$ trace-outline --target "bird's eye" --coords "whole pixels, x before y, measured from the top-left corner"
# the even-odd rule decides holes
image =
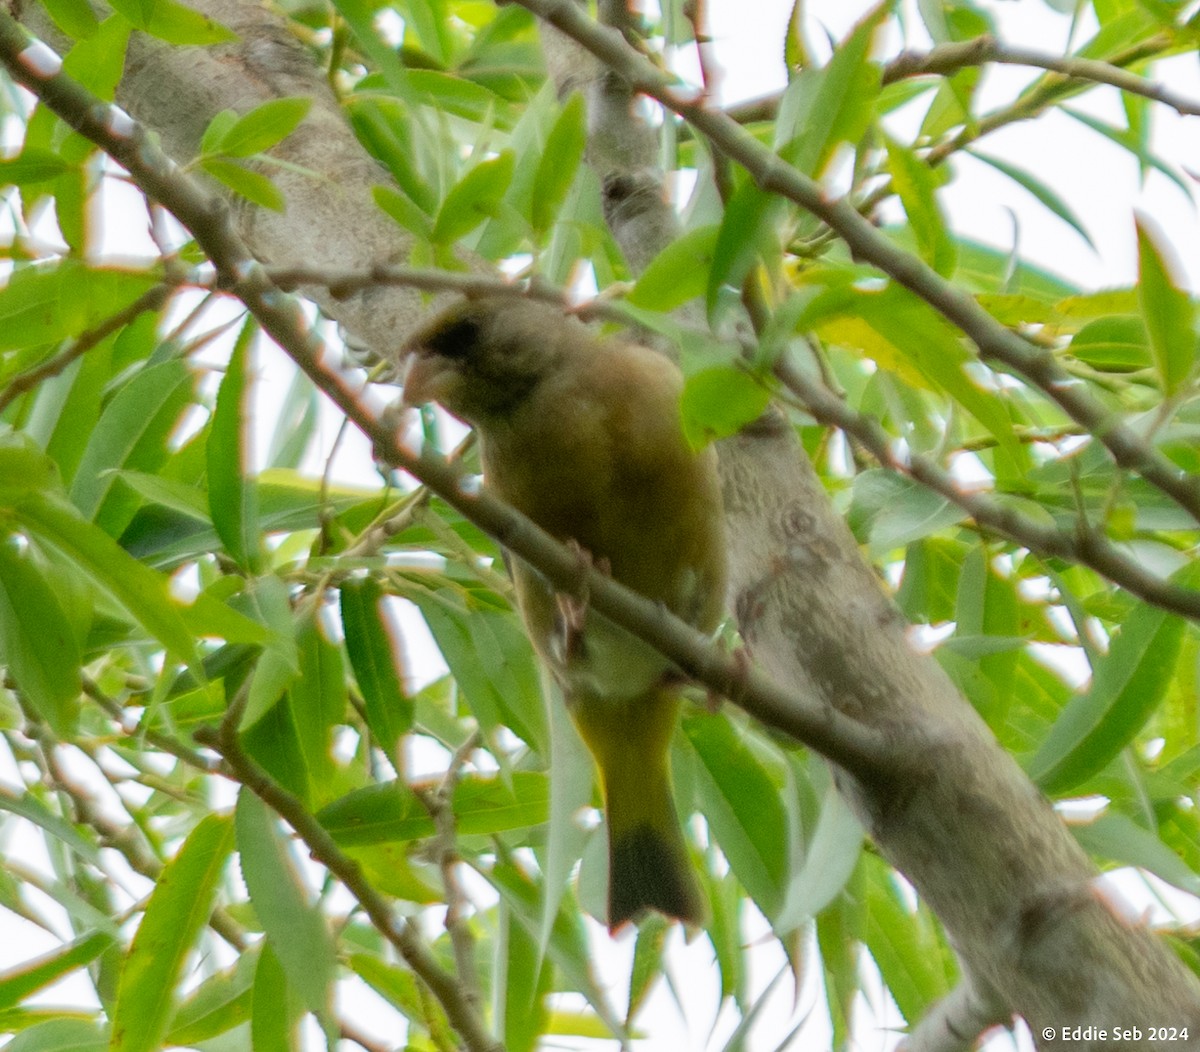
[[[461,359],[467,357],[478,344],[480,336],[479,322],[474,318],[464,317],[447,326],[441,328],[427,341],[426,346],[431,352],[450,359]]]

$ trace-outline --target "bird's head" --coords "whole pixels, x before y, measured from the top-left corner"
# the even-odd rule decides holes
[[[555,308],[517,297],[493,297],[459,302],[434,318],[410,338],[402,355],[407,359],[403,388],[403,401],[410,406],[435,401],[465,422],[486,429],[488,425],[511,416],[572,351],[572,346],[587,346],[588,336],[581,324]]]

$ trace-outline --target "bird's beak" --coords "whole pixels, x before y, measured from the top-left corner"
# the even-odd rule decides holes
[[[402,403],[407,406],[419,406],[429,402],[440,401],[454,383],[455,370],[449,362],[437,355],[423,354],[417,349],[408,355],[403,376]]]

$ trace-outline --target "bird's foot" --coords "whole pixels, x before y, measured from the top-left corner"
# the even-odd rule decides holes
[[[590,602],[588,583],[588,572],[594,569],[606,575],[611,573],[611,565],[606,558],[597,560],[573,538],[565,542],[579,563],[579,583],[575,594],[560,592],[556,595],[559,614],[559,625],[563,655],[567,659],[579,656],[582,648],[582,638]]]

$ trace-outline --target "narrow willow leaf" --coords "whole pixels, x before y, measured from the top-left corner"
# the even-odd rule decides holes
[[[227,552],[237,565],[250,574],[256,573],[261,563],[256,484],[247,476],[252,458],[249,446],[249,426],[254,417],[251,383],[253,372],[251,346],[257,332],[257,323],[248,319],[237,339],[218,392],[207,443],[207,466],[209,508],[213,524]]]
[[[449,191],[439,210],[432,233],[433,240],[439,244],[451,244],[472,231],[486,219],[498,215],[501,200],[512,179],[515,166],[515,155],[509,150],[492,159],[484,161],[474,167]]]
[[[710,225],[695,229],[674,240],[655,257],[641,274],[625,301],[634,306],[656,311],[669,312],[704,293],[714,256],[719,230],[718,226]]]
[[[379,747],[390,757],[395,757],[398,741],[413,725],[413,703],[402,687],[401,672],[397,665],[401,655],[401,642],[397,627],[386,607],[384,593],[376,579],[369,577],[343,582],[340,591],[340,607],[346,650],[365,705],[368,725]]]
[[[921,1017],[930,1004],[949,993],[957,978],[954,957],[930,914],[923,908],[912,909],[904,899],[890,870],[869,855],[865,860],[866,908],[861,918],[863,926],[862,937],[880,969],[886,985],[905,1019],[911,1024]]]
[[[269,941],[264,946],[256,967],[252,996],[251,1046],[257,1052],[299,1052],[297,1024],[302,1011],[277,954]]]
[[[255,911],[291,985],[311,1011],[322,1012],[329,1008],[336,965],[333,941],[321,911],[314,906],[292,858],[289,842],[284,837],[272,812],[248,790],[241,789],[236,810],[237,843],[243,876]]]
[[[1110,810],[1093,822],[1072,827],[1073,834],[1090,853],[1120,864],[1137,866],[1192,895],[1200,895],[1200,876],[1153,832],[1136,823],[1129,816]]]
[[[172,1020],[166,1038],[167,1045],[194,1045],[225,1033],[249,1020],[254,974],[261,948],[256,944],[241,952],[235,965],[208,977],[180,1004]]]
[[[72,1018],[57,1018],[38,1023],[23,1030],[4,1046],[6,1052],[106,1052],[110,1047],[107,1027],[84,1019]]]
[[[681,406],[684,433],[692,447],[698,449],[713,441],[735,434],[762,414],[770,402],[771,388],[767,383],[744,370],[733,366],[715,366],[689,376],[686,381]]]
[[[0,663],[5,664],[28,702],[62,739],[70,739],[74,732],[79,711],[81,652],[71,622],[41,568],[35,564],[27,545],[23,552],[13,540],[0,537]]]
[[[840,893],[855,870],[862,852],[864,830],[836,788],[830,787],[826,793],[816,827],[805,850],[802,869],[790,880],[785,903],[775,924],[776,932],[785,932],[797,929],[819,913]]]
[[[152,473],[165,462],[168,453],[166,442],[191,400],[196,378],[182,361],[173,359],[142,369],[118,391],[105,407],[84,451],[70,491],[71,499],[84,516],[96,521],[112,495],[114,504],[124,504],[124,508],[112,508],[107,516],[115,533],[120,533],[137,506],[123,488],[118,488],[123,498],[113,493],[118,478],[116,470],[140,470]]]
[[[36,149],[23,151],[14,157],[0,160],[0,184],[20,186],[52,180],[72,169],[71,165],[57,153]]]
[[[1092,249],[1096,247],[1082,222],[1068,203],[1050,187],[1031,173],[1001,158],[975,150],[969,150],[970,155],[996,169],[1025,189],[1055,215],[1077,232]]]
[[[103,531],[79,517],[75,509],[49,499],[30,497],[15,508],[15,515],[23,528],[67,557],[88,577],[107,592],[174,655],[195,668],[200,666],[192,636],[182,615],[168,591],[165,579],[132,557]]]
[[[872,8],[836,48],[828,64],[820,69],[810,67],[793,77],[781,103],[775,133],[775,147],[783,158],[814,179],[821,175],[841,143],[858,143],[874,116],[874,104],[881,85],[880,67],[869,60],[872,42],[888,11],[889,4],[881,3]]]
[[[306,768],[308,781],[314,791],[313,803],[320,805],[331,798],[335,772],[332,750],[334,726],[345,718],[347,691],[340,650],[325,639],[316,618],[312,617],[301,621],[297,635],[300,665],[300,673],[288,689],[288,702],[291,708],[300,746],[300,760]]]
[[[574,93],[565,104],[546,141],[544,149],[538,161],[533,186],[532,209],[532,224],[536,235],[540,238],[550,228],[563,204],[582,161],[586,142],[585,114],[582,94]]]
[[[946,220],[936,196],[940,179],[931,167],[912,150],[891,138],[886,138],[888,170],[891,174],[893,187],[899,197],[914,233],[921,256],[938,274],[947,277],[953,273],[957,259],[956,245],[947,227]]]
[[[0,974],[0,1009],[14,1007],[32,994],[58,981],[67,975],[89,964],[115,943],[114,936],[107,932],[93,932],[59,948],[35,960],[26,962],[14,969]]]
[[[1156,370],[1164,393],[1169,396],[1177,392],[1193,372],[1196,363],[1197,339],[1194,325],[1195,313],[1190,297],[1179,286],[1171,272],[1175,267],[1168,263],[1163,236],[1143,218],[1138,218],[1137,225],[1139,260],[1139,298]]]
[[[394,188],[381,185],[372,188],[372,195],[377,205],[401,226],[420,237],[428,239],[432,236],[433,222],[429,215],[417,205],[404,193]]]
[[[1095,665],[1090,689],[1070,700],[1027,767],[1030,774],[1048,793],[1061,795],[1100,771],[1128,744],[1157,707],[1174,674],[1184,628],[1183,619],[1146,604],[1139,604],[1114,637],[1109,652]]]
[[[131,21],[135,27],[173,44],[184,45],[207,45],[238,40],[237,35],[211,18],[172,0],[117,0],[111,6]]]
[[[774,919],[783,903],[787,880],[789,831],[787,817],[780,798],[781,789],[726,717],[705,714],[685,717],[681,726],[694,763],[694,782],[704,816],[736,876],[766,916]]]
[[[241,163],[217,157],[206,157],[201,159],[200,164],[204,171],[252,203],[282,213],[286,207],[286,201],[280,190],[263,174],[246,167]]]
[[[185,962],[210,915],[224,868],[235,839],[231,817],[213,814],[201,820],[160,875],[122,967],[119,989],[113,1012],[111,1052],[149,1052],[160,1047],[170,1019],[176,986],[181,978]]]
[[[305,97],[286,97],[271,100],[261,104],[240,117],[224,133],[216,146],[217,151],[233,157],[248,157],[269,149],[291,135],[307,115],[311,107],[312,99]]]

